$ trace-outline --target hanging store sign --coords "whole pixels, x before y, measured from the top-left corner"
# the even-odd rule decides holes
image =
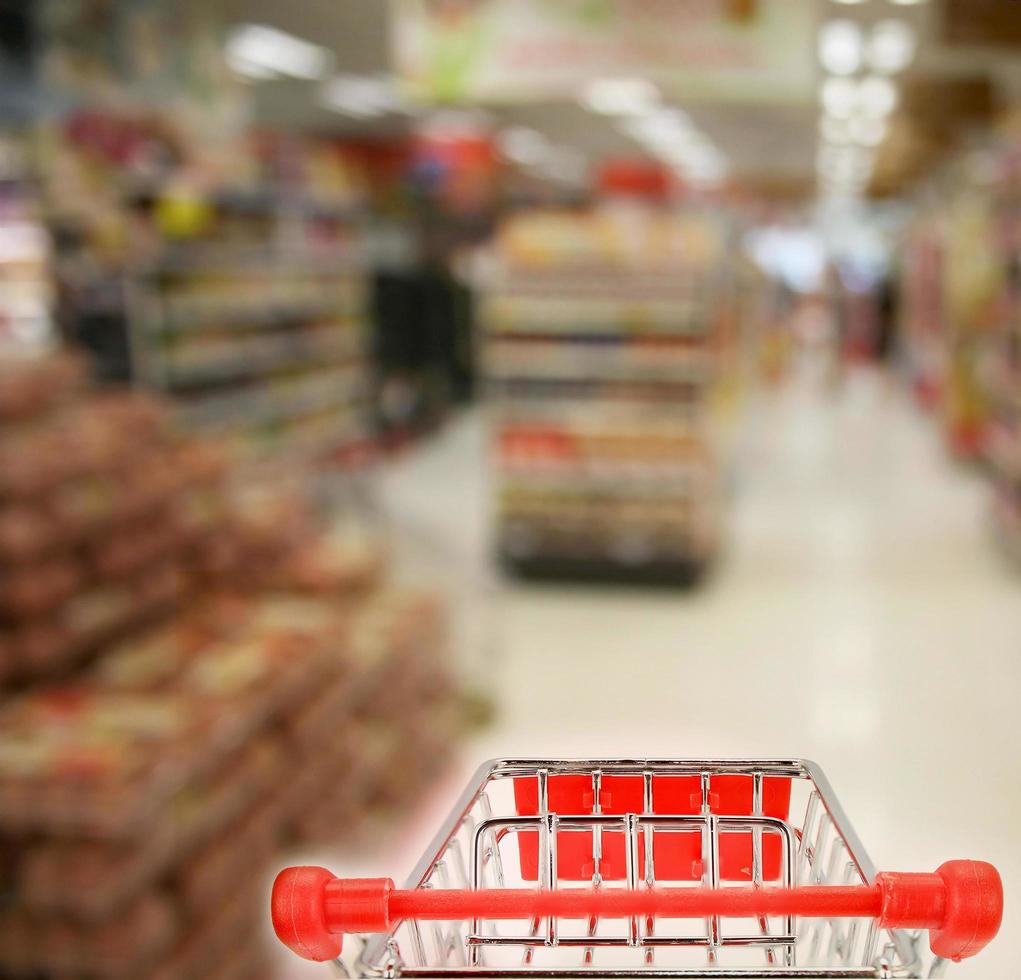
[[[813,56],[817,10],[812,0],[392,0],[394,65],[410,96],[426,101],[510,103],[576,96],[581,85],[596,77],[642,76],[657,81],[670,95],[691,100],[761,102],[803,101],[812,98],[815,75]]]

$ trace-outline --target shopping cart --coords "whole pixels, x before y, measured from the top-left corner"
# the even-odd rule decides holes
[[[947,962],[976,954],[997,934],[1002,912],[1002,886],[995,868],[981,862],[951,861],[932,874],[876,873],[819,768],[807,761],[497,760],[484,764],[402,891],[388,879],[338,879],[321,867],[282,870],[273,887],[272,910],[276,934],[289,948],[309,960],[334,960],[340,975],[350,975],[340,958],[343,934],[370,934],[353,965],[359,977],[832,977],[837,978],[941,976]],[[931,957],[920,941],[926,929]]]

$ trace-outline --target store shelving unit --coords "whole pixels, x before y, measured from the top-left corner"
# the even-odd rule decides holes
[[[985,441],[985,457],[994,481],[994,515],[997,537],[1011,556],[1021,562],[1021,142],[1001,148],[997,178],[989,189],[996,217],[995,230],[996,253],[1000,262],[999,276],[1000,290],[992,335],[979,368],[989,413]]]
[[[358,210],[304,197],[252,192],[216,195],[211,202],[219,215],[228,215],[242,240],[208,241],[170,248],[132,284],[130,325],[136,378],[173,396],[187,430],[220,437],[234,444],[241,455],[252,460],[331,455],[363,442],[368,435],[370,389],[367,359],[366,290]],[[257,230],[246,235],[245,225],[255,221]]]
[[[53,291],[51,277],[51,242],[41,218],[38,200],[25,177],[24,146],[20,139],[0,136],[0,352],[40,348],[52,341],[51,311],[53,303]]]
[[[936,411],[948,446],[957,455],[979,463],[992,481],[994,526],[998,543],[1013,556],[1021,558],[1021,355],[1021,144],[1015,131],[992,141],[981,155],[966,155],[950,163],[947,172],[933,180],[906,241],[902,285],[907,357],[912,383],[923,404]]]
[[[684,220],[639,218],[642,246],[631,248],[615,215],[536,214],[516,217],[501,238],[501,267],[485,299],[482,316],[486,334],[484,357],[494,438],[498,550],[505,567],[526,577],[685,583],[696,580],[712,557],[718,537],[720,490],[712,401],[719,374],[719,324],[721,285],[712,265],[686,248]],[[528,251],[538,241],[551,247],[550,253],[538,257]]]

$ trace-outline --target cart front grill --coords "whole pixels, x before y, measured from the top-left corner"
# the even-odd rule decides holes
[[[556,888],[733,887],[869,884],[875,873],[821,773],[813,764],[799,761],[676,761],[654,760],[527,761],[499,760],[486,765],[407,886],[423,888]],[[798,917],[671,919],[652,917],[566,919],[549,916],[515,921],[406,922],[368,944],[359,963],[364,972],[379,975],[730,977],[920,977],[912,935],[879,928],[873,919],[821,919]]]

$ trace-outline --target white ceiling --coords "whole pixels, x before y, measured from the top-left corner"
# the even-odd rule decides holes
[[[681,105],[728,159],[733,173],[780,178],[809,178],[814,171],[818,110],[813,100],[803,105],[754,106],[732,105]],[[224,0],[231,20],[269,23],[325,46],[334,52],[338,71],[354,73],[385,72],[388,66],[389,4],[384,0]],[[1021,54],[1000,51],[947,49],[938,43],[940,0],[909,6],[894,5],[887,0],[868,0],[852,5],[831,0],[817,0],[820,18],[849,17],[866,22],[893,16],[911,21],[922,38],[912,73],[944,76],[989,70],[1004,90],[1021,98]],[[513,122],[533,127],[558,143],[579,149],[592,160],[636,151],[637,147],[607,118],[594,115],[575,103],[562,101],[490,110],[495,123]],[[313,86],[306,82],[275,81],[256,84],[259,121],[272,125],[297,126],[334,133],[365,132],[367,125],[316,106]],[[369,125],[369,130],[388,130],[405,125],[399,118]]]

